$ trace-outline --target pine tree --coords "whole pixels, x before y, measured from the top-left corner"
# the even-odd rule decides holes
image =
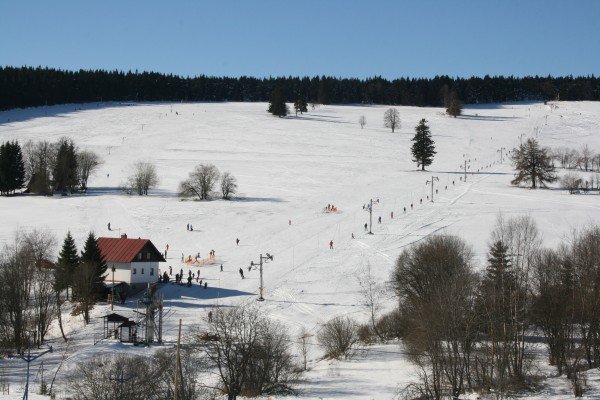
[[[64,240],[62,248],[59,255],[55,271],[55,290],[59,292],[73,286],[73,275],[77,267],[78,267],[79,259],[76,246],[73,238],[70,232],[68,232]]]
[[[417,167],[421,166],[422,170],[424,171],[426,166],[432,165],[433,158],[436,153],[434,143],[432,139],[430,130],[425,119],[421,119],[418,126],[415,127],[416,133],[412,140],[414,142],[411,149],[413,157],[413,161],[417,163]]]
[[[92,274],[93,278],[91,283],[92,287],[92,291],[98,298],[104,293],[104,276],[107,270],[107,266],[98,246],[96,238],[93,232],[90,232],[84,246],[80,259],[81,263],[87,263],[91,265],[93,269]]]
[[[482,285],[484,288],[493,289],[493,291],[502,293],[510,287],[514,278],[508,252],[508,247],[501,241],[497,241],[491,245],[489,253],[488,264],[483,278]]]
[[[0,194],[8,195],[23,187],[25,178],[25,172],[22,154],[20,146],[17,141],[9,142],[8,141],[0,146]]]
[[[55,162],[52,171],[54,190],[62,192],[73,192],[77,184],[77,159],[75,147],[73,141],[63,137],[58,144],[58,149]]]
[[[535,189],[538,185],[546,187],[546,183],[554,182],[558,179],[555,173],[555,169],[547,148],[541,148],[535,139],[529,139],[512,151],[512,159],[517,173],[511,183],[516,186],[522,182],[531,182],[531,188]]]
[[[456,91],[452,91],[449,96],[448,101],[447,107],[446,111],[448,115],[455,117],[462,114],[462,103],[460,100]]]
[[[283,117],[287,115],[288,111],[287,106],[285,102],[284,96],[281,88],[276,88],[271,95],[271,100],[269,105],[268,112],[276,116]]]
[[[9,142],[0,144],[0,195],[8,195],[9,191],[9,180],[10,172],[9,159],[8,155],[9,151],[8,146]]]
[[[17,190],[22,189],[25,184],[25,168],[22,151],[20,146],[18,142],[14,141],[12,145],[12,149],[10,161],[11,169],[12,173],[11,186],[13,193]]]

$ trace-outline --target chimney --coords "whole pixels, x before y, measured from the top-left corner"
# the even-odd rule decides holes
[[[127,239],[127,234],[123,233],[125,234],[121,234],[121,238],[123,239]]]

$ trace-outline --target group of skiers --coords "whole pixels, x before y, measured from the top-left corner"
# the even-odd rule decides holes
[[[336,206],[332,204],[328,204],[324,209],[323,211],[326,212],[336,212],[338,211]],[[290,221],[290,226],[291,224],[291,219]]]
[[[188,270],[187,282],[186,286],[190,287],[192,286],[192,282],[194,278],[199,285],[204,287],[204,289],[207,289],[207,281],[203,281],[200,277],[200,270],[198,270],[197,274],[192,272],[191,270]],[[169,266],[169,274],[165,270],[161,276],[159,273],[159,283],[170,283],[170,277],[172,274],[172,266]],[[183,284],[183,269],[180,269],[180,272],[175,274],[175,283],[181,285]],[[221,272],[222,270],[222,264],[221,266]]]

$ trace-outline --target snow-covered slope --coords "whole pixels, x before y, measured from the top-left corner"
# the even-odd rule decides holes
[[[266,301],[258,306],[287,325],[294,336],[304,327],[316,334],[321,323],[336,315],[349,315],[363,322],[368,317],[359,292],[359,281],[369,268],[382,285],[388,280],[396,257],[405,247],[433,233],[459,234],[473,245],[478,262],[485,260],[490,229],[498,213],[533,216],[544,234],[545,244],[555,245],[573,228],[600,221],[600,196],[591,195],[571,196],[561,190],[532,190],[510,187],[513,172],[508,161],[500,162],[499,148],[512,149],[523,136],[536,136],[543,145],[579,147],[585,143],[600,151],[600,103],[558,103],[554,110],[542,104],[467,106],[462,118],[450,118],[437,108],[398,107],[403,126],[393,134],[382,126],[385,106],[321,106],[301,116],[282,119],[269,116],[263,103],[130,104],[70,105],[0,112],[0,142],[9,139],[54,141],[63,136],[72,137],[80,147],[96,151],[105,161],[91,181],[88,195],[48,198],[35,196],[0,198],[0,242],[9,242],[16,230],[48,229],[61,241],[69,229],[80,247],[90,229],[100,236],[116,236],[122,233],[151,239],[161,251],[169,243],[168,262],[162,267],[182,268],[181,257],[216,250],[217,263],[199,269],[208,289],[169,286],[163,290],[167,309],[166,338],[172,342],[180,317],[186,330],[204,324],[209,306],[256,301],[259,273],[246,268],[261,253],[274,253],[274,261],[265,266]],[[411,367],[397,346],[383,346],[360,360],[341,365],[318,362],[303,386],[304,396],[318,398],[392,398],[397,388],[414,378]],[[199,163],[213,163],[222,171],[229,171],[238,178],[239,196],[232,201],[181,201],[176,195],[178,183]],[[128,196],[117,189],[126,180],[130,165],[139,159],[157,164],[161,184],[148,197]],[[426,172],[417,171],[410,154],[411,139],[419,119],[427,118],[436,144],[437,156]],[[83,329],[80,318],[71,318],[68,329],[77,338],[69,351],[69,365],[97,351],[114,351],[113,344],[92,345],[93,331],[101,329],[98,322]],[[380,200],[374,205],[373,236],[363,230],[369,215],[362,208],[372,198]],[[435,202],[427,201],[432,189],[425,182],[437,175]],[[463,160],[471,160],[467,183],[461,181]],[[61,356],[57,353],[47,358],[51,370]],[[335,204],[339,213],[322,213],[327,204]],[[361,114],[367,117],[367,126],[362,130],[357,122]],[[97,305],[93,316],[103,315],[107,308]],[[313,345],[312,358],[316,360],[322,352]],[[350,380],[361,382],[358,387],[347,388]],[[238,268],[245,268],[246,279],[240,279]],[[131,314],[129,305],[116,311]],[[185,230],[188,223],[193,224],[194,232]]]

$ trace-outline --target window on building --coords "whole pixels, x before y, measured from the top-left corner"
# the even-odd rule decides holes
[[[138,258],[137,256],[138,260],[140,260],[142,259],[142,253],[140,253],[142,252],[138,253]]]
[[[154,274],[154,270],[155,269],[151,268],[150,273],[151,276],[155,275]]]
[[[141,268],[141,274],[144,274],[144,268]]]
[[[151,254],[149,251],[147,254],[147,260],[150,260],[151,258]]]
[[[133,268],[132,274],[137,274],[137,269],[135,268]]]

